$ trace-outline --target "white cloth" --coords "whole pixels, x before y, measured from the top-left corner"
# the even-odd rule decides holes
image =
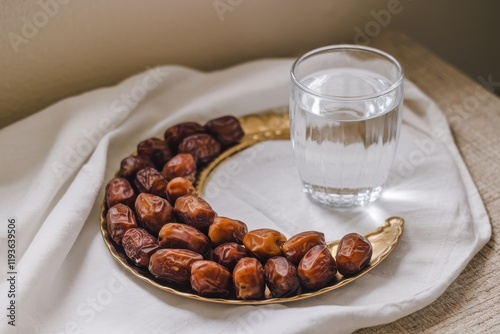
[[[6,245],[7,217],[15,217],[17,232],[17,329],[22,333],[304,333],[347,333],[359,328],[390,322],[426,306],[439,296],[491,237],[489,220],[477,191],[452,139],[445,118],[433,102],[409,82],[405,82],[405,101],[404,120],[398,155],[392,169],[391,180],[381,199],[368,207],[354,210],[329,210],[312,204],[302,192],[289,141],[262,143],[238,154],[231,160],[238,164],[230,175],[224,163],[214,174],[207,199],[219,214],[244,220],[251,229],[262,227],[276,228],[289,236],[301,231],[313,229],[323,231],[329,241],[351,231],[362,233],[372,230],[393,214],[406,218],[405,233],[395,251],[378,267],[352,284],[317,297],[293,303],[261,306],[232,306],[200,302],[163,292],[137,279],[122,269],[106,248],[99,230],[99,211],[103,196],[103,187],[116,171],[122,158],[134,151],[136,143],[152,136],[162,136],[164,129],[181,121],[193,120],[203,123],[211,118],[227,114],[242,115],[285,105],[288,101],[290,59],[256,61],[213,73],[203,73],[176,66],[154,68],[130,78],[114,87],[100,89],[64,100],[26,119],[0,130],[0,148],[2,163],[0,179],[1,244]],[[8,286],[3,279],[0,291],[3,311],[7,303]],[[2,276],[8,271],[4,245],[0,265]],[[1,328],[12,330],[3,314]]]

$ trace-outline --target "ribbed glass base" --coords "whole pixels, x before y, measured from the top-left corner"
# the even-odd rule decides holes
[[[307,193],[312,200],[324,205],[332,207],[354,207],[366,205],[378,199],[382,191],[382,186],[371,188],[360,188],[356,189],[342,188],[332,188],[308,184],[304,184],[304,192]]]

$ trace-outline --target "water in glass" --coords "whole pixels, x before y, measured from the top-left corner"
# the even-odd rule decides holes
[[[304,190],[316,200],[324,204],[340,206],[359,206],[370,202],[378,197],[387,178],[396,148],[401,119],[401,103],[400,91],[351,102],[343,102],[342,97],[348,99],[353,96],[369,96],[388,89],[391,85],[384,77],[368,70],[353,68],[335,68],[315,72],[302,79],[301,83],[310,90],[321,95],[340,97],[334,100],[328,100],[315,95],[292,92],[290,104],[291,122],[291,136],[300,175],[304,184]]]

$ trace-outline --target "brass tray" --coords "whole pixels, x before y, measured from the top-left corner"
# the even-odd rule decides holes
[[[337,289],[359,278],[380,264],[395,248],[399,241],[404,229],[404,220],[399,217],[390,217],[376,230],[364,234],[370,241],[373,247],[373,254],[369,266],[353,277],[344,278],[338,272],[331,285],[319,290],[300,294],[295,296],[283,298],[272,298],[266,290],[266,299],[258,300],[244,300],[213,298],[207,298],[191,293],[189,288],[161,282],[149,273],[147,269],[138,267],[129,262],[122,247],[113,242],[106,228],[106,206],[104,198],[101,208],[100,228],[104,241],[114,258],[130,273],[140,279],[162,290],[176,295],[201,301],[235,305],[257,305],[292,302],[309,298]],[[256,114],[247,115],[239,118],[246,135],[239,144],[232,147],[223,152],[207,166],[199,171],[196,183],[196,190],[201,197],[211,174],[218,165],[232,155],[246,148],[263,141],[281,139],[290,139],[288,113],[272,110]],[[339,240],[327,242],[330,250],[335,256]]]

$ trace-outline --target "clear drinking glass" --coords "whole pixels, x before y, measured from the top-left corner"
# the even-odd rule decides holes
[[[329,206],[346,207],[364,205],[375,200],[380,196],[394,158],[401,126],[404,71],[395,58],[384,52],[373,48],[354,45],[333,45],[311,51],[296,60],[291,69],[290,126],[291,138],[304,191],[315,201]]]

